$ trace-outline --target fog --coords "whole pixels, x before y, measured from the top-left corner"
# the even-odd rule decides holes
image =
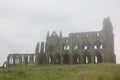
[[[69,33],[74,32],[96,31],[97,31],[101,30],[103,26],[102,26],[104,18],[109,16],[112,22],[114,30],[115,40],[115,52],[117,59],[117,63],[120,63],[120,53],[119,55],[120,49],[120,34],[120,7],[120,0],[0,0],[0,48],[0,66],[5,61],[9,53],[34,53],[35,49],[35,46],[37,42],[45,41],[47,32],[49,30],[51,34],[55,30],[58,34],[61,30],[63,32],[63,36],[67,36]]]

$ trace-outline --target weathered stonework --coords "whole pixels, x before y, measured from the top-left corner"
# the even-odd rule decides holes
[[[61,31],[59,35],[54,31],[50,36],[49,32],[47,33],[46,42],[41,42],[41,47],[38,42],[35,50],[35,54],[10,54],[8,57],[8,62],[7,60],[8,65],[12,65],[10,63],[10,59],[12,55],[13,57],[13,64],[17,64],[16,61],[18,58],[19,62],[18,64],[22,64],[26,65],[31,63],[32,64],[67,64],[80,64],[97,63],[116,63],[116,57],[114,53],[114,40],[113,27],[111,22],[109,18],[110,17],[108,17],[104,19],[103,24],[103,28],[101,31],[87,32],[71,33],[70,32],[69,37],[63,37]],[[28,59],[28,55],[30,55],[31,56],[30,61],[29,63]],[[25,56],[23,63],[22,61],[22,56]]]
[[[7,62],[6,66],[9,67],[9,66],[22,65],[31,65],[35,64],[35,54],[22,54],[18,53],[20,54],[16,53],[14,54],[9,54],[7,58]]]

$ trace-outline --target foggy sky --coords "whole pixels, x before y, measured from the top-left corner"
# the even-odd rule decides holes
[[[115,52],[117,59],[117,63],[120,63],[120,53],[119,55],[120,49],[120,34],[120,7],[120,0],[0,0],[0,64],[1,66],[4,61],[6,61],[7,55],[11,53],[34,53],[35,49],[35,46],[37,42],[45,41],[47,31],[51,31],[49,32],[52,33],[52,31],[56,31],[59,35],[60,30],[61,31],[63,32],[63,36],[67,36],[69,33],[74,32],[94,31],[98,31],[102,29],[102,25],[104,18],[109,16],[112,22],[114,28],[115,40]]]

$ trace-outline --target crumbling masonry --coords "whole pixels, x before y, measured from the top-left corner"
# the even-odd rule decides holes
[[[63,37],[62,33],[61,31],[59,35],[54,31],[50,36],[49,32],[47,33],[46,42],[41,42],[41,45],[38,44],[40,43],[37,43],[35,51],[35,54],[9,54],[9,56],[7,58],[7,62],[6,62],[8,66],[11,65],[20,64],[18,65],[24,64],[22,65],[35,64],[71,64],[79,64],[100,63],[116,63],[116,57],[114,53],[114,40],[113,27],[111,22],[109,18],[110,17],[108,17],[104,19],[103,24],[103,28],[101,31],[89,32],[69,33],[69,37]]]

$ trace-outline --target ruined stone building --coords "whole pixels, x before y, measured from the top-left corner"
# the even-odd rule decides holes
[[[110,17],[108,17],[104,19],[103,24],[103,28],[101,31],[87,32],[70,33],[68,37],[63,37],[62,32],[59,33],[61,34],[58,34],[54,31],[51,35],[49,32],[47,33],[46,42],[41,42],[41,44],[37,43],[35,51],[35,54],[9,54],[7,58],[7,65],[20,64],[21,66],[21,64],[25,65],[30,64],[66,64],[78,64],[99,63],[116,63],[116,57],[114,53],[114,40],[113,27],[111,22],[109,18]]]

